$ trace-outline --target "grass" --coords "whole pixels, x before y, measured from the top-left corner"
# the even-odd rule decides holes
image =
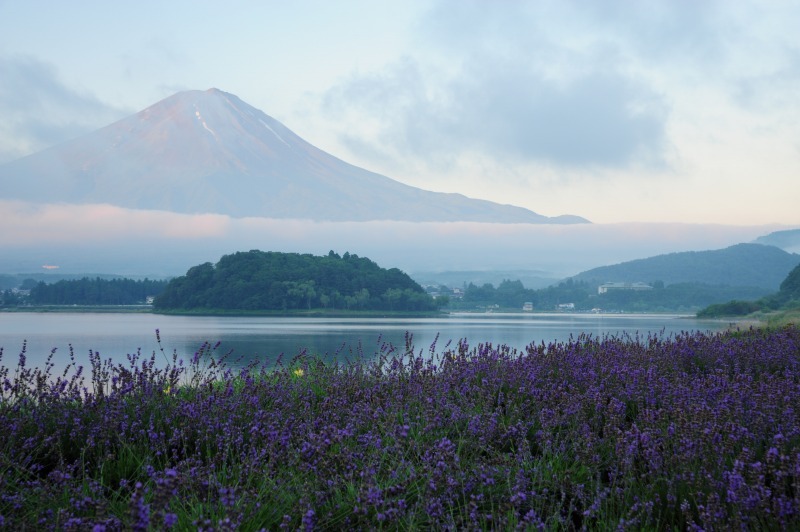
[[[42,368],[27,368],[25,347],[14,366],[6,367],[0,350],[0,529],[100,530],[197,529],[209,530],[337,529],[642,529],[731,528],[788,529],[800,527],[800,328],[789,326],[707,335],[686,333],[673,338],[579,337],[568,342],[532,345],[520,350],[486,344],[415,348],[410,337],[404,346],[384,345],[374,359],[331,365],[302,354],[273,370],[253,365],[235,370],[207,343],[185,364],[174,353],[131,354],[123,364],[92,355],[90,369],[72,365],[57,376],[50,361]]]
[[[782,311],[766,316],[767,325],[774,328],[778,328],[790,326],[800,327],[800,308],[796,308]]]

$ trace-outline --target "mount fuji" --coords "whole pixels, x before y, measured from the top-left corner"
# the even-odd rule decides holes
[[[547,217],[524,208],[465,197],[461,194],[432,192],[407,185],[347,163],[311,145],[276,120],[232,95],[216,89],[180,92],[126,118],[84,136],[0,166],[0,197],[37,203],[110,204],[127,208],[192,213],[216,213],[237,217],[293,218],[326,221],[465,221],[507,223],[556,224],[589,223],[585,218],[569,215]]]

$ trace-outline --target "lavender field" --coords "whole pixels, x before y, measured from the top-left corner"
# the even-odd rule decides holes
[[[124,365],[91,356],[91,367],[72,366],[54,376],[51,364],[27,368],[26,353],[0,356],[0,528],[76,530],[445,529],[797,529],[800,525],[800,329],[792,327],[713,334],[580,337],[561,343],[533,344],[522,350],[484,344],[413,347],[410,337],[405,346],[382,345],[377,359],[336,364],[303,354],[273,369],[234,366],[207,344],[184,364],[173,354],[130,355]]]

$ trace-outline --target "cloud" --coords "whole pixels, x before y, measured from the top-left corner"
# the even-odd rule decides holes
[[[798,111],[797,88],[800,84],[800,39],[794,47],[781,48],[778,52],[770,55],[772,65],[759,72],[741,76],[733,86],[736,103],[740,104],[759,113],[769,113],[777,110],[784,119],[790,122],[793,129],[796,125]]]
[[[627,54],[628,67],[663,77],[665,85],[680,85],[686,90],[713,90],[718,100],[730,100],[733,106],[747,106],[758,112],[784,113],[785,109],[795,107],[797,81],[800,77],[800,35],[796,30],[800,22],[800,10],[796,4],[789,2],[772,2],[767,6],[758,2],[727,2],[723,0],[712,0],[700,2],[627,2],[622,0],[599,3],[563,3],[561,7],[570,11],[572,19],[582,20],[579,29],[599,39],[604,37],[612,41]]]
[[[0,55],[0,116],[4,117],[0,123],[0,163],[12,160],[91,131],[129,114],[129,112],[106,104],[91,95],[69,87],[60,80],[54,67],[33,57]]]
[[[175,240],[193,241],[200,239],[224,237],[229,231],[231,220],[228,216],[211,214],[189,215],[160,211],[133,210],[106,204],[36,204],[18,201],[0,200],[0,209],[4,214],[0,227],[2,231],[0,246],[38,245],[71,245],[88,243],[123,242],[128,239]]]
[[[215,262],[224,254],[252,249],[325,255],[331,249],[339,253],[348,252],[368,257],[384,267],[397,267],[406,271],[519,269],[549,271],[556,277],[564,277],[594,267],[676,251],[716,249],[748,241],[785,226],[730,226],[703,224],[590,224],[566,225],[496,224],[469,222],[434,223],[394,222],[317,222],[302,220],[255,218],[236,219],[220,215],[191,215],[128,209],[105,205],[34,204],[0,200],[0,245],[3,255],[0,271],[23,272],[38,268],[43,263],[61,265],[63,271],[174,275],[183,273],[191,266],[207,261]]]
[[[355,78],[326,94],[326,108],[333,113],[361,115],[383,118],[372,136],[346,133],[340,138],[345,145],[367,159],[385,158],[422,157],[432,165],[446,163],[464,153],[479,152],[524,163],[541,162],[563,166],[625,167],[634,164],[661,165],[668,108],[657,94],[643,84],[614,72],[591,72],[567,83],[554,82],[524,65],[504,64],[487,57],[483,62],[474,64],[437,89],[445,94],[441,100],[430,99],[418,72],[406,62],[380,77]]]
[[[400,161],[408,157],[422,158],[431,167],[444,168],[463,155],[478,153],[514,163],[542,163],[563,167],[621,168],[642,165],[659,167],[663,165],[669,107],[661,94],[644,79],[627,72],[624,57],[615,42],[602,39],[590,45],[558,41],[559,36],[536,31],[542,24],[517,4],[502,4],[502,9],[488,3],[467,3],[454,10],[431,11],[423,26],[432,57],[406,57],[377,72],[357,73],[325,93],[324,110],[334,118],[354,124],[353,132],[342,134],[341,141],[358,156],[370,160]]]
[[[635,3],[619,0],[597,3],[571,1],[493,2],[437,2],[419,19],[414,37],[417,51],[375,70],[354,73],[325,93],[323,110],[346,126],[339,140],[355,157],[386,168],[403,168],[406,175],[457,170],[459,160],[487,160],[495,175],[510,167],[526,167],[539,173],[543,168],[582,172],[582,176],[609,176],[615,171],[636,171],[638,176],[685,164],[684,156],[692,149],[680,135],[684,125],[694,128],[693,120],[702,115],[706,130],[735,119],[744,107],[763,122],[795,119],[798,65],[800,10],[792,4],[772,4],[768,10],[756,3],[662,1]],[[422,161],[416,169],[410,161]]]
[[[625,0],[613,0],[604,3],[564,2],[556,9],[571,31],[589,35],[592,42],[603,40],[611,41],[624,48],[631,59],[638,58],[663,66],[669,63],[704,65],[717,64],[726,57],[727,32],[736,28],[735,22],[737,11],[743,4],[732,5],[728,2],[715,0],[699,2],[685,2],[663,1],[631,3]]]
[[[458,105],[449,116],[456,117],[451,126],[452,138],[461,145],[514,158],[524,162],[542,161],[565,166],[588,166],[621,167],[639,160],[657,160],[664,138],[664,110],[656,95],[635,82],[615,73],[594,72],[566,84],[553,83],[534,72],[507,65],[492,68],[495,62],[476,66],[476,75],[465,75],[454,83],[452,92]]]

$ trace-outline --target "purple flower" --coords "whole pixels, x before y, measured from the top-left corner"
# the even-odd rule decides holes
[[[164,516],[164,526],[167,528],[171,528],[175,526],[177,524],[178,520],[178,516],[174,513],[165,513]]]
[[[315,522],[315,513],[313,509],[309,509],[304,515],[302,519],[302,523],[303,527],[306,531],[313,531]]]

